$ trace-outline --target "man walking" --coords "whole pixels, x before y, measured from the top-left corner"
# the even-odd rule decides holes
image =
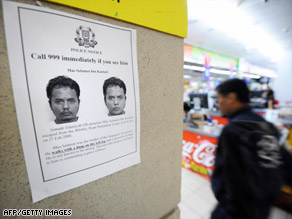
[[[229,124],[225,126],[219,138],[216,156],[214,172],[211,179],[212,189],[218,202],[218,204],[214,210],[211,217],[213,219],[267,219],[269,214],[269,209],[279,194],[282,180],[280,171],[281,159],[278,142],[279,135],[277,130],[272,124],[267,122],[260,116],[252,112],[249,106],[249,91],[244,81],[237,79],[232,79],[224,82],[216,88],[219,107],[223,115],[229,117]]]

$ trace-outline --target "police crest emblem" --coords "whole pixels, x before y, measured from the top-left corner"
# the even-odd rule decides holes
[[[85,46],[83,47],[87,48],[91,47],[94,48],[94,46],[98,43],[95,40],[95,34],[90,27],[79,26],[76,31],[76,36],[75,40],[79,45],[80,46]]]

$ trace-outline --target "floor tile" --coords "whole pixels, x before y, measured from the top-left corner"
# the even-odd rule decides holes
[[[181,202],[179,205],[181,213],[181,219],[209,219],[211,213],[215,206],[217,202],[215,198],[211,189],[210,182],[197,174],[186,169],[182,168],[182,177],[181,198]],[[292,215],[281,209],[273,206],[269,219],[292,219]]]
[[[192,172],[193,176],[187,177],[186,178],[182,178],[182,185],[183,185],[189,188],[194,191],[198,190],[197,189],[205,184],[208,184],[208,181],[206,180],[194,173],[193,174]]]
[[[192,180],[185,180],[181,182],[182,186],[186,187],[193,191],[195,191],[199,188],[203,186],[200,182],[196,181],[191,179]]]
[[[214,203],[209,202],[202,198],[198,195],[195,193],[183,201],[183,203],[192,209],[196,212],[201,216],[205,216],[211,212],[214,209],[215,205]]]
[[[191,176],[193,173],[191,171],[184,168],[182,168],[182,176]]]
[[[193,192],[194,194],[194,191],[188,187],[187,187],[183,185],[181,187],[181,201],[185,200],[187,198],[192,195]]]
[[[184,168],[182,168],[182,176],[186,176],[186,178],[191,178],[189,177],[194,178],[198,178],[200,182],[201,181],[204,182],[208,181],[209,180],[205,179],[198,174],[197,174],[194,172],[190,170],[188,170]]]
[[[195,191],[198,196],[199,194],[199,196],[207,201],[212,203],[215,204],[217,203],[217,201],[215,197],[211,188],[211,184],[209,183],[207,184],[206,184],[201,187]]]
[[[180,212],[181,212],[180,215],[180,219],[202,219],[202,217],[190,208],[184,204],[182,203],[179,204]]]

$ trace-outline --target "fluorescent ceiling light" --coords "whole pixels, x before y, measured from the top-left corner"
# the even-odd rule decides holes
[[[192,59],[184,58],[184,62],[186,62],[198,64],[202,64],[203,66],[204,63],[197,61],[196,61]]]
[[[205,71],[205,68],[204,67],[194,66],[188,65],[184,65],[184,69],[194,70],[197,71],[201,71],[201,72]]]
[[[258,79],[262,76],[252,74],[248,74],[244,73],[244,77],[255,78],[253,79]]]
[[[225,70],[213,69],[214,68],[210,69],[210,72],[213,73],[218,74],[229,75],[232,73],[229,71]]]
[[[249,45],[246,45],[245,48],[245,50],[250,51],[252,48],[253,50],[253,47]]]
[[[184,65],[184,69],[194,70],[197,71],[204,72],[206,70],[205,67],[195,66],[188,65]],[[228,70],[224,70],[211,68],[210,71],[210,73],[221,74],[225,75],[229,75],[232,73]]]
[[[271,37],[271,33],[269,33],[255,25],[254,24],[253,14],[247,14],[240,10],[240,7],[237,7],[236,1],[224,0],[217,1],[211,0],[187,0],[188,8],[188,12],[189,20],[198,20],[204,22],[209,25],[213,28],[240,42],[248,48],[254,48],[256,49],[265,56],[275,59],[281,59],[283,55],[283,50],[281,47],[279,42]]]
[[[270,61],[271,62],[279,62],[279,59],[275,58],[271,58]]]
[[[249,73],[254,74],[264,77],[277,78],[278,76],[276,72],[272,70],[262,68],[258,67],[259,68],[253,67],[252,71]]]

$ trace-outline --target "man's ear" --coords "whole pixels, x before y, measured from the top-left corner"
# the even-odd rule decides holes
[[[228,94],[228,100],[232,103],[237,101],[237,94],[233,92],[232,92]]]

